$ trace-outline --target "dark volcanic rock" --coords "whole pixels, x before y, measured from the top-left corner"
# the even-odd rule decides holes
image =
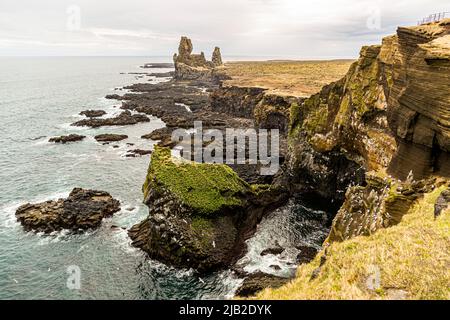
[[[445,190],[444,190],[438,198],[435,204],[434,214],[436,218],[437,217],[441,215],[442,211],[446,210],[449,207],[450,203],[450,188],[449,188]]]
[[[96,141],[101,142],[114,142],[124,140],[128,138],[128,136],[127,135],[113,134],[102,134],[95,136]]]
[[[441,184],[436,178],[424,179],[426,180],[400,182],[394,179],[388,177],[382,178],[372,174],[367,174],[365,179],[367,184],[365,187],[359,186],[350,187],[347,191],[345,201],[333,221],[332,227],[328,239],[331,241],[344,241],[357,236],[368,236],[380,229],[390,227],[400,223],[403,217],[409,210],[416,200],[422,198],[425,193],[429,193]]]
[[[174,72],[172,70],[171,72],[159,73],[151,73],[147,75],[152,76],[158,78],[170,78],[174,76]]]
[[[90,229],[99,227],[103,218],[108,217],[120,210],[120,205],[119,201],[114,199],[107,192],[90,190],[86,190],[79,188],[75,188],[70,194],[68,198],[36,204],[25,204],[18,208],[16,212],[16,218],[23,226],[27,230],[49,233],[63,229],[77,230],[80,229]]]
[[[133,150],[128,150],[128,154],[125,156],[129,157],[133,157],[140,156],[149,155],[153,152],[150,150],[135,149]]]
[[[278,288],[284,285],[291,280],[288,278],[284,278],[271,275],[260,272],[249,275],[242,284],[237,290],[235,294],[237,296],[244,297],[248,297],[253,296],[263,289],[268,288]]]
[[[149,206],[149,215],[147,219],[131,228],[129,232],[133,245],[142,249],[152,258],[174,266],[186,268],[192,267],[201,272],[208,272],[228,267],[237,261],[246,251],[245,240],[251,236],[265,213],[282,204],[286,199],[286,194],[276,189],[265,188],[258,186],[251,187],[237,176],[231,169],[224,165],[200,164],[189,162],[177,163],[176,159],[171,158],[170,148],[155,147],[146,181],[144,185],[144,202]]]
[[[102,116],[106,114],[107,113],[103,110],[87,110],[80,112],[80,115],[83,115],[89,118],[101,117]]]
[[[74,126],[87,126],[95,128],[97,127],[106,126],[133,125],[142,122],[148,122],[151,120],[147,116],[140,114],[132,114],[127,110],[117,116],[112,118],[98,119],[85,119],[72,124]]]
[[[296,248],[301,251],[300,252],[297,256],[297,260],[296,258],[298,264],[303,264],[308,263],[314,259],[318,252],[318,250],[313,247],[307,246],[299,246],[297,247]]]
[[[263,256],[271,254],[272,255],[278,255],[284,252],[286,250],[283,248],[278,244],[274,247],[268,248],[262,251],[260,255]]]
[[[70,142],[74,142],[83,140],[86,137],[82,135],[73,134],[69,134],[71,135],[65,135],[57,137],[50,138],[49,141],[50,142],[58,143],[62,143],[64,144]]]

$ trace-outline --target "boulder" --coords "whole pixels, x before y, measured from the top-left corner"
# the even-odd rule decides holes
[[[111,118],[105,118],[99,119],[95,118],[85,119],[78,121],[72,124],[72,126],[86,126],[95,128],[103,126],[112,126],[133,125],[142,122],[149,122],[150,120],[146,115],[140,114],[132,114],[128,109],[115,117]]]
[[[50,138],[49,141],[49,142],[60,143],[64,144],[70,142],[74,142],[83,140],[85,137],[86,136],[75,134],[71,134],[69,135],[65,135],[57,137]]]
[[[102,110],[87,110],[80,112],[80,115],[83,115],[89,118],[101,117],[102,116],[106,114],[106,111]]]
[[[276,246],[269,248],[266,249],[262,251],[260,255],[263,256],[270,255],[268,254],[274,255],[278,255],[284,252],[286,250],[282,247],[277,243],[276,242]]]
[[[73,230],[75,231],[80,229],[85,230],[99,227],[103,218],[111,216],[116,212],[120,210],[120,202],[112,198],[109,193],[102,191],[87,190],[79,188],[74,188],[67,199],[62,199],[35,204],[25,204],[18,208],[16,212],[16,218],[21,223],[25,230],[30,230],[48,233],[65,229]]]
[[[450,187],[442,192],[436,201],[435,206],[434,214],[436,218],[441,215],[442,211],[446,210],[450,205]]]
[[[153,153],[152,152],[151,150],[133,149],[135,150],[128,150],[128,154],[126,155],[127,157],[130,156],[132,157],[139,156],[149,155]]]
[[[127,139],[128,137],[127,135],[113,134],[102,134],[95,136],[95,140],[99,142],[112,142],[121,141]]]

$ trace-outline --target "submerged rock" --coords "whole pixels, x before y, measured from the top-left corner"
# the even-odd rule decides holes
[[[279,205],[285,200],[285,194],[267,186],[252,186],[240,179],[232,169],[225,165],[209,164],[201,164],[171,157],[170,149],[157,146],[154,150],[147,178],[143,188],[144,192],[144,201],[149,208],[149,218],[129,229],[129,235],[133,241],[133,245],[148,253],[150,257],[175,266],[185,268],[194,268],[201,272],[206,272],[228,267],[245,253],[245,240],[252,235],[264,213]]]
[[[286,250],[282,247],[277,243],[276,247],[268,248],[262,251],[260,255],[263,256],[271,254],[272,255],[278,255],[284,252]]]
[[[115,142],[124,140],[128,138],[128,136],[127,135],[113,134],[102,134],[95,136],[95,140],[99,142]]]
[[[132,125],[142,122],[149,122],[150,120],[146,115],[140,114],[132,114],[128,109],[117,116],[112,118],[105,118],[99,119],[95,118],[85,119],[78,121],[72,124],[74,126],[87,126],[95,128],[97,127],[106,126]]]
[[[82,135],[73,134],[69,134],[71,135],[65,135],[57,137],[50,138],[49,141],[49,142],[60,143],[64,144],[70,142],[74,142],[83,140],[86,137]]]
[[[107,111],[101,110],[86,110],[81,112],[80,111],[80,115],[83,115],[89,118],[101,117],[102,116],[108,113],[105,112]]]
[[[135,150],[128,150],[128,154],[125,156],[130,157],[141,156],[153,154],[151,150],[133,149]]]
[[[79,188],[74,188],[67,199],[61,199],[54,201],[49,201],[37,204],[25,204],[18,208],[15,215],[17,219],[22,225],[27,230],[49,233],[63,229],[76,230],[82,229],[85,230],[99,227],[103,218],[111,216],[116,212],[120,210],[120,202],[112,198],[109,193],[101,191],[87,190]]]

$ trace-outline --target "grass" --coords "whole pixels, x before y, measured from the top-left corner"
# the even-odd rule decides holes
[[[237,207],[242,204],[240,198],[244,193],[252,191],[250,186],[245,182],[228,166],[219,164],[201,164],[180,159],[172,159],[170,148],[164,148],[156,146],[153,152],[148,174],[147,179],[143,187],[145,196],[150,187],[157,187],[161,186],[167,189],[180,199],[186,205],[193,209],[195,213],[203,215],[209,215],[219,211],[225,207]]]
[[[273,61],[251,62],[231,62],[225,64],[226,73],[233,78],[225,82],[225,85],[229,85],[247,87],[259,87],[268,89],[269,93],[288,96],[304,97],[308,97],[320,91],[322,87],[343,77],[347,72],[353,60],[331,60],[329,61]]]
[[[435,221],[434,216],[434,203],[445,187],[442,187],[428,194],[411,209],[408,214],[404,216],[401,223],[393,227],[380,230],[368,237],[357,237],[341,243],[332,243],[327,250],[327,259],[320,272],[315,280],[310,280],[314,270],[319,267],[320,259],[320,254],[310,263],[299,267],[296,278],[288,284],[278,289],[267,289],[258,294],[257,299],[419,299],[450,299],[450,210],[446,210]],[[374,279],[378,279],[377,274],[379,274],[379,286],[367,286]]]

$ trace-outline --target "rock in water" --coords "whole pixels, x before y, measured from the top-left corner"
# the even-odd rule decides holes
[[[73,134],[69,134],[71,135],[65,135],[57,137],[50,138],[49,141],[50,142],[58,143],[62,143],[64,144],[70,142],[74,142],[83,140],[86,137],[82,135]]]
[[[112,118],[94,118],[84,119],[76,122],[71,125],[74,126],[87,126],[95,128],[103,126],[112,126],[133,125],[142,122],[149,122],[150,120],[146,115],[140,114],[132,114],[128,109],[117,116]]]
[[[124,140],[128,138],[128,136],[127,135],[113,134],[102,134],[95,136],[95,140],[99,142],[114,142]]]
[[[120,202],[112,198],[109,193],[102,191],[87,190],[79,188],[73,189],[68,198],[54,201],[49,201],[37,204],[25,204],[18,208],[16,212],[16,217],[26,230],[31,230],[48,233],[64,229],[75,230],[83,229],[81,230],[91,229],[99,227],[103,218],[111,216],[116,212],[120,210]]]
[[[145,204],[149,207],[149,218],[129,229],[129,235],[133,241],[133,245],[147,252],[150,257],[171,265],[186,268],[194,268],[201,272],[206,272],[228,267],[245,253],[245,241],[254,231],[263,214],[285,200],[285,194],[269,187],[251,186],[238,177],[236,173],[226,165],[210,164],[201,164],[179,159],[172,159],[170,149],[157,146],[153,152],[150,166],[146,181],[143,187]]]
[[[107,113],[103,110],[87,110],[80,112],[80,115],[83,115],[89,118],[101,117],[102,116],[106,114]]]

